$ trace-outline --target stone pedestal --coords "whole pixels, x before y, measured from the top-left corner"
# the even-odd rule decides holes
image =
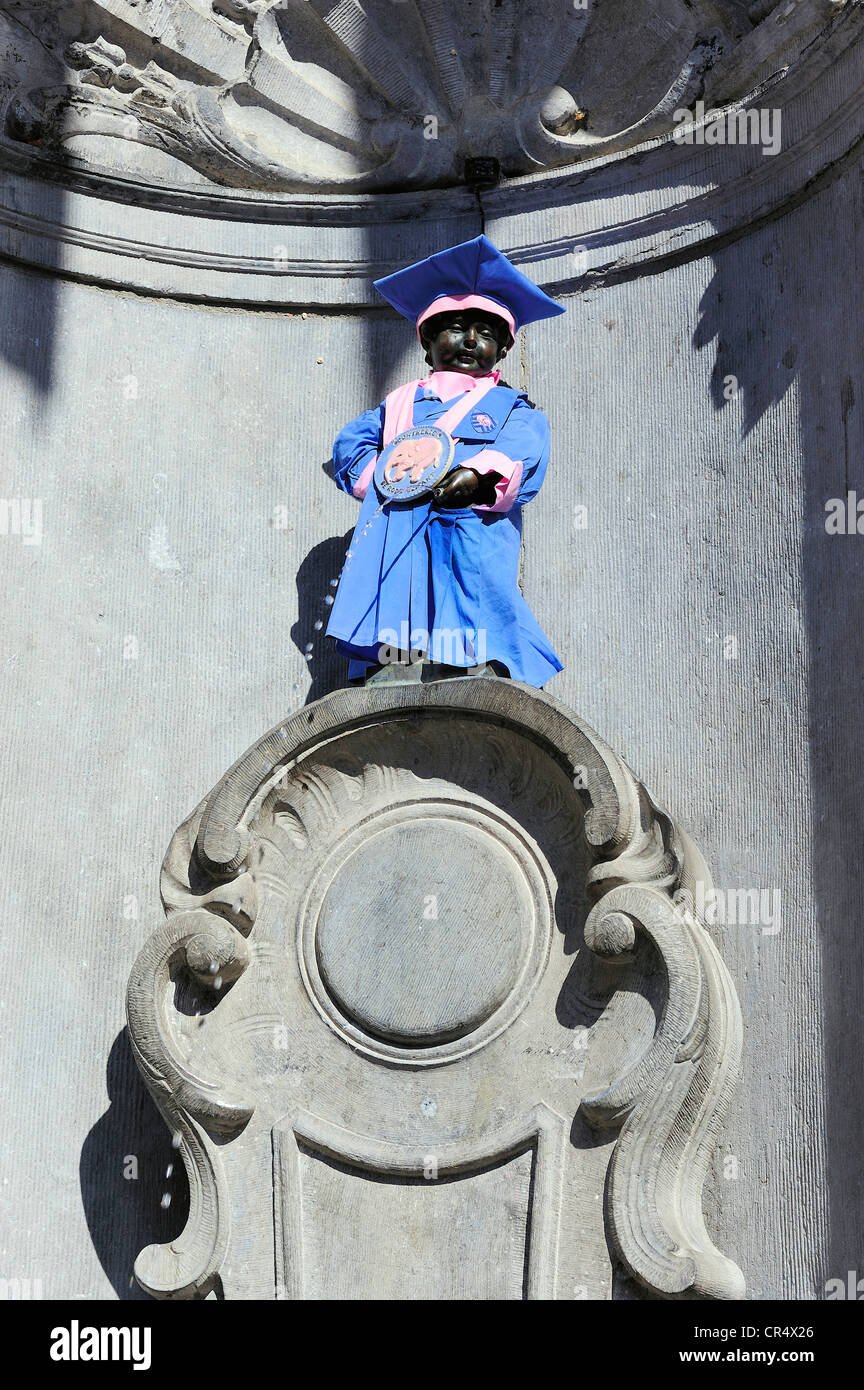
[[[147,942],[133,970],[128,997],[129,1029],[142,1074],[182,1148],[194,1200],[188,1227],[175,1243],[143,1250],[135,1267],[140,1284],[159,1297],[201,1297],[219,1285],[227,1298],[607,1299],[628,1275],[658,1295],[743,1297],[741,1272],[708,1239],[701,1206],[702,1184],[736,1074],[741,1040],[737,1002],[727,972],[693,906],[711,885],[702,858],[609,748],[558,702],[510,681],[481,678],[341,691],[307,707],[253,745],[176,834],[162,870],[167,921]]]

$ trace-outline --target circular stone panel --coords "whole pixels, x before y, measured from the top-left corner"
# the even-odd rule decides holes
[[[437,815],[418,817],[380,830],[355,850],[338,869],[323,898],[317,922],[316,955],[324,987],[341,1009],[366,1031],[381,1038],[419,1047],[462,1037],[488,1018],[515,988],[531,942],[535,906],[523,870],[510,851],[485,830],[460,819]]]

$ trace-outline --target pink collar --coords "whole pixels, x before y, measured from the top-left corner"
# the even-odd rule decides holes
[[[501,373],[494,371],[479,378],[472,378],[463,373],[442,372],[432,373],[428,379],[409,381],[387,395],[384,428],[383,444],[386,448],[397,435],[413,427],[414,408],[417,390],[425,386],[440,393],[440,398],[449,402],[447,411],[436,422],[438,428],[451,432],[469,411],[491,390],[496,387]]]
[[[491,376],[496,386],[500,380],[500,373],[497,369],[483,376],[473,377],[464,373],[449,371],[435,371],[419,382],[420,387],[430,389],[443,401],[448,401],[476,388],[482,383],[488,382]]]

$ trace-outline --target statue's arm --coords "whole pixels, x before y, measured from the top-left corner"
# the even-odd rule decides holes
[[[544,478],[549,458],[550,434],[547,416],[521,401],[511,414],[493,447],[483,450],[465,465],[482,475],[489,474],[490,482],[498,475],[491,498],[474,504],[476,511],[508,512],[515,505],[523,505],[537,494]]]
[[[338,486],[344,491],[362,499],[366,494],[378,455],[382,447],[384,419],[384,404],[362,414],[345,426],[339,434],[334,444],[333,455],[334,476]]]
[[[496,495],[495,486],[502,478],[502,474],[494,470],[493,464],[489,462],[487,467],[475,467],[475,459],[454,470],[447,475],[445,481],[432,491],[433,505],[444,508],[456,508],[494,502]],[[505,466],[509,461],[501,459]]]

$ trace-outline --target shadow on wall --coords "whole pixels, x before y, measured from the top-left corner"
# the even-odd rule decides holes
[[[864,513],[856,521],[858,498],[864,503],[864,381],[858,337],[864,310],[864,165],[858,144],[808,186],[809,197],[797,206],[787,205],[714,250],[714,274],[702,298],[692,344],[696,351],[714,350],[710,389],[714,410],[740,410],[742,441],[766,416],[774,450],[780,449],[791,425],[773,413],[792,386],[798,394],[786,413],[798,425],[798,482],[790,495],[764,471],[752,481],[753,505],[770,505],[787,523],[790,558],[797,553],[799,580],[788,588],[789,617],[782,630],[752,630],[752,642],[790,644],[799,621],[808,649],[797,658],[807,671],[809,757],[810,845],[813,903],[789,904],[789,913],[815,911],[818,930],[812,942],[812,970],[822,987],[821,1013],[812,1019],[813,1055],[821,1058],[825,1103],[824,1131],[829,1232],[820,1249],[818,1237],[785,1253],[808,1262],[786,1275],[800,1287],[796,1297],[824,1297],[824,1281],[860,1269],[864,1242],[864,1123],[860,1079],[864,1066],[864,941],[860,929],[860,859],[864,828],[861,770],[864,765],[864,730],[859,706],[864,660]],[[801,1152],[788,1160],[808,1194],[806,1221],[817,1222],[820,1209],[818,1137],[801,1133]],[[800,1039],[789,1073],[805,1089],[812,1086],[814,1067],[802,1064],[807,1039]],[[742,551],[742,564],[772,583],[771,556]],[[837,535],[826,531],[830,499],[846,501]],[[709,463],[726,477],[726,461],[714,457]],[[740,550],[746,539],[730,534],[728,544]],[[786,851],[794,857],[806,847],[790,844]]]
[[[704,296],[694,346],[716,345],[711,394],[717,411],[731,405],[723,390],[729,381],[742,392],[743,438],[795,383],[801,481],[791,497],[777,484],[770,505],[787,516],[790,552],[799,551],[800,621],[807,643],[808,718],[810,854],[817,933],[812,941],[812,968],[822,988],[821,1016],[812,1019],[813,1045],[822,1059],[829,1234],[820,1256],[826,1263],[809,1271],[815,1298],[824,1297],[824,1282],[860,1268],[864,1237],[864,1125],[860,1081],[864,1064],[861,1019],[864,1008],[864,950],[860,929],[860,856],[864,833],[861,786],[864,740],[860,710],[861,673],[864,668],[864,536],[848,524],[850,508],[845,504],[843,530],[833,536],[826,529],[828,500],[864,497],[864,383],[858,334],[864,311],[861,265],[864,188],[862,165],[848,162],[808,202],[745,239],[725,248],[716,258],[717,272]],[[802,1134],[797,1166],[800,1181],[811,1188],[821,1160],[806,1156],[814,1137]],[[765,634],[765,642],[788,641],[789,631]],[[750,562],[763,569],[768,557],[750,556]],[[788,603],[794,609],[798,595],[790,588]],[[809,1075],[800,1075],[802,1088],[812,1084]],[[765,477],[753,491],[764,495]],[[792,855],[805,847],[788,845]]]
[[[743,248],[740,260],[729,247],[715,258],[715,273],[701,300],[699,324],[693,336],[693,346],[698,352],[713,343],[715,355],[711,378],[712,403],[718,412],[731,405],[740,390],[743,420],[741,433],[744,438],[757,426],[766,412],[778,404],[794,379],[800,344],[790,338],[790,323],[782,314],[783,298],[792,289],[785,284],[781,255],[768,245],[760,253],[760,274],[753,275],[752,249]]]
[[[353,531],[339,537],[332,537],[314,546],[300,565],[296,576],[298,619],[291,628],[291,638],[303,656],[312,658],[306,662],[312,682],[305,696],[307,704],[346,684],[348,660],[336,651],[334,642],[324,634],[332,607],[323,600],[336,594],[336,585],[332,582],[339,578]],[[322,626],[316,630],[315,623]]]
[[[50,273],[26,269],[7,292],[14,294],[14,302],[0,318],[0,357],[18,373],[26,377],[41,399],[47,398],[55,386],[55,362],[58,283]],[[63,218],[60,206],[55,210],[42,212],[44,216]],[[57,203],[56,189],[45,189],[49,201]]]
[[[57,332],[60,282],[51,267],[61,270],[63,255],[62,238],[41,238],[39,253],[41,260],[49,262],[44,270],[26,269],[6,293],[15,296],[0,317],[0,358],[28,380],[40,398],[47,398],[56,385]],[[58,182],[44,182],[34,177],[27,182],[28,215],[49,227],[64,227],[66,195],[58,176]],[[17,233],[25,255],[28,236],[26,228]],[[64,163],[62,151],[58,151],[53,161],[56,168]],[[19,265],[14,257],[3,256],[0,263]]]
[[[822,961],[822,1019],[813,1019],[814,1039],[822,1031],[826,1098],[825,1126],[831,1246],[823,1279],[846,1278],[848,1270],[864,1273],[864,1165],[864,1110],[861,1081],[864,1070],[864,942],[861,930],[861,854],[864,841],[864,728],[861,715],[861,683],[864,664],[864,516],[849,527],[849,495],[864,499],[864,379],[859,338],[864,306],[861,269],[864,246],[864,167],[860,164],[821,194],[806,220],[800,211],[802,252],[796,263],[807,326],[798,369],[803,465],[801,556],[803,603],[809,651],[809,709],[811,824],[811,866],[819,930],[813,946],[814,962]],[[846,501],[844,531],[831,535],[826,528],[830,498]],[[833,229],[828,250],[825,228]]]
[[[170,1242],[186,1225],[189,1208],[188,1186],[182,1158],[172,1145],[170,1133],[146,1089],[131,1052],[127,1029],[123,1029],[115,1040],[108,1059],[106,1078],[110,1106],[89,1132],[82,1149],[79,1168],[81,1195],[91,1238],[101,1265],[120,1300],[151,1300],[134,1279],[133,1265],[140,1251],[149,1244]]]

